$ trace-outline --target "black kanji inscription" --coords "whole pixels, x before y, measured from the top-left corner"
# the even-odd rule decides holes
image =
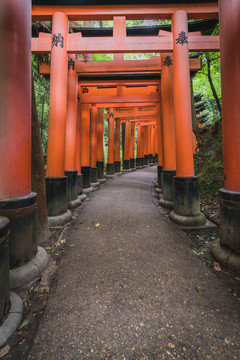
[[[170,56],[166,56],[165,59],[165,61],[163,63],[164,65],[169,67],[170,65],[174,65],[173,64],[172,60]]]
[[[76,69],[75,68],[75,62],[71,59],[69,60],[68,61],[68,68],[69,70],[72,66],[72,70]]]
[[[90,91],[89,90],[87,87],[83,87],[82,90],[83,95],[85,92],[86,94]]]
[[[180,44],[183,45],[184,43],[188,44],[188,37],[187,37],[185,32],[183,31],[178,34],[179,36],[176,40],[176,44]]]
[[[58,44],[60,44],[60,47],[63,48],[64,44],[64,37],[60,34],[62,33],[58,33],[58,35],[54,34],[52,40],[52,47],[56,46],[57,48]]]
[[[114,114],[112,112],[110,113],[109,114],[109,118],[114,118]]]

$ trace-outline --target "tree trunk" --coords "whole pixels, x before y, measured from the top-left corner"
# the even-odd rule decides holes
[[[207,74],[210,85],[212,92],[217,104],[218,109],[220,114],[222,114],[222,110],[219,98],[218,97],[215,87],[213,83],[211,75],[211,71],[210,67],[211,61],[208,57],[207,59],[208,73],[209,74]]]
[[[38,243],[42,244],[49,238],[50,234],[48,223],[47,215],[46,196],[45,175],[44,166],[44,160],[41,142],[41,139],[39,127],[37,110],[35,98],[34,83],[32,79],[32,176],[31,180],[32,182],[32,191],[37,192],[37,213],[38,223]]]

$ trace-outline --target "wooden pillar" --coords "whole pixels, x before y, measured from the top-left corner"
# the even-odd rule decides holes
[[[81,150],[80,152],[81,146],[81,109],[80,98],[78,98],[77,107],[77,117],[76,136],[76,152],[75,159],[76,169],[78,170],[78,174],[81,174]]]
[[[156,106],[156,113],[157,133],[157,140],[158,158],[157,177],[158,188],[161,189],[162,189],[162,181],[163,161],[163,143],[162,124],[162,105],[161,107],[159,102]],[[161,94],[161,86],[159,86],[160,94],[160,99],[162,99]]]
[[[98,109],[97,131],[97,160],[96,164],[97,168],[98,178],[99,181],[103,179],[104,177],[104,162],[103,151],[104,131],[104,109]]]
[[[96,167],[97,153],[97,117],[98,113],[96,105],[92,105],[91,108],[91,166],[92,168]]]
[[[137,158],[140,158],[141,156],[141,151],[140,147],[141,141],[141,127],[139,122],[137,125]]]
[[[0,307],[8,300],[9,291],[8,276],[8,268],[10,260],[10,268],[19,266],[30,260],[37,252],[36,229],[36,194],[31,192],[31,67],[31,1],[27,0],[23,2],[16,0],[0,0],[0,42],[1,46],[0,65],[0,188],[1,246],[1,255],[6,254],[1,258],[0,275],[0,291],[4,290],[0,296]],[[10,221],[10,240],[7,244],[8,220],[1,217],[7,217]],[[5,309],[1,308],[0,317]],[[8,262],[8,248],[10,257]]]
[[[148,127],[150,126],[145,126],[143,127],[144,131],[144,163],[146,166],[149,165],[149,159],[148,142]]]
[[[1,138],[0,145],[0,198],[5,199],[25,196],[31,194],[31,55],[31,36],[30,32],[31,12],[31,2],[28,0],[20,5],[17,0],[4,0],[0,2],[0,41],[1,45],[0,68],[0,122],[1,130],[0,134]],[[21,69],[19,69],[19,59],[21,59]]]
[[[110,108],[109,119],[108,124],[109,122],[109,125],[108,130],[109,128],[108,135],[108,155],[107,172],[106,172],[108,176],[113,176],[115,172],[114,157],[114,125],[115,121],[114,116],[114,108]]]
[[[176,139],[176,159],[177,175],[174,179],[174,210],[170,216],[173,221],[182,224],[192,226],[205,224],[205,217],[200,211],[198,180],[194,175],[193,148],[192,127],[191,104],[190,74],[189,61],[189,47],[187,15],[186,11],[182,10],[177,10],[173,15],[172,20],[173,42],[173,78],[174,100],[175,133]]]
[[[239,36],[240,38],[240,2],[237,0],[219,0],[220,45],[221,65],[222,95],[222,116],[223,138],[224,181],[224,188],[220,190],[219,194],[220,198],[220,244],[228,247],[227,251],[217,245],[211,250],[221,263],[222,262],[233,270],[240,272],[240,174],[240,103],[239,99],[240,93],[240,65],[239,61],[240,57]],[[229,252],[231,249],[233,253]]]
[[[124,150],[124,154],[123,169],[125,170],[129,170],[130,168],[129,148],[130,146],[130,124],[129,120],[126,120],[125,125],[125,135]]]
[[[91,169],[90,148],[91,144],[90,143],[90,105],[88,104],[82,104],[81,107],[81,126],[80,130],[81,136],[81,145],[80,149],[81,155],[81,171],[83,175],[83,189],[90,189],[91,187]]]
[[[60,177],[64,176],[65,146],[66,111],[67,109],[67,86],[68,66],[67,45],[68,23],[68,18],[64,13],[58,12],[54,12],[52,20],[52,36],[51,59],[51,64],[50,71],[51,75],[50,86],[49,124],[48,136],[47,165],[47,176],[52,177]]]
[[[114,156],[115,172],[117,173],[121,172],[121,168],[120,153],[120,135],[121,123],[120,119],[116,119],[115,124],[115,141]]]
[[[67,106],[66,129],[65,153],[65,170],[70,171],[76,169],[76,146],[77,112],[77,86],[78,84],[77,79],[77,75],[75,65],[75,55],[68,55],[68,79],[67,102]]]
[[[133,169],[135,168],[135,122],[133,122],[135,121],[131,122],[130,131],[131,129],[130,139],[129,152],[130,164],[130,168]]]
[[[164,169],[162,175],[162,182],[163,196],[160,200],[160,205],[169,208],[173,208],[174,205],[173,200],[173,177],[176,176],[176,156],[175,135],[175,131],[173,103],[173,66],[172,53],[167,53],[161,56],[161,62],[162,71],[161,82],[162,106],[162,121],[163,139]]]

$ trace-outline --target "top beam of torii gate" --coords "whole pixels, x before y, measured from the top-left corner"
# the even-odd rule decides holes
[[[218,7],[217,0],[193,0],[189,5],[189,1],[165,0],[135,1],[131,0],[127,1],[114,1],[114,5],[109,5],[109,1],[97,1],[89,0],[85,1],[81,0],[33,0],[32,15],[34,21],[42,21],[51,20],[54,12],[60,11],[66,14],[71,21],[92,20],[112,20],[116,16],[125,16],[127,20],[156,19],[171,19],[173,13],[177,10],[183,10],[187,12],[189,19],[209,19],[218,18]]]

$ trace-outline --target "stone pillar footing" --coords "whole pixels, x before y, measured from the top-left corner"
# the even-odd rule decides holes
[[[144,155],[144,165],[149,165],[149,156],[148,155]]]
[[[47,266],[49,261],[49,256],[44,248],[40,247],[38,247],[36,256],[33,258],[28,262],[22,266],[10,270],[9,278],[10,282],[10,289],[14,289],[22,286],[38,278],[41,278],[42,273]]]
[[[173,198],[173,177],[176,176],[176,170],[163,170],[162,174],[163,180],[162,184],[163,196],[160,198],[159,203],[160,205],[169,209],[173,209],[174,205]]]
[[[83,176],[83,192],[84,194],[84,190],[87,189],[91,188],[91,167],[89,166],[82,166],[81,168],[81,172]]]
[[[114,175],[115,173],[115,163],[107,163],[106,174],[107,175]]]
[[[194,176],[195,177],[177,177],[177,176],[173,178],[174,204],[174,209],[169,216],[171,220],[181,225],[194,227],[195,226],[201,226],[205,224],[206,220],[204,214],[200,212],[199,190],[198,185],[198,178]]]
[[[217,241],[212,245],[211,250],[211,254],[216,258],[219,263],[231,270],[236,272],[240,275],[240,253],[238,253],[230,249],[229,247],[225,246],[221,246],[220,241]]]
[[[72,216],[72,212],[69,210],[66,211],[66,212],[60,215],[54,216],[52,216],[48,217],[48,221],[49,227],[61,226],[65,224],[71,220]]]
[[[6,319],[2,325],[0,327],[0,347],[2,347],[7,341],[10,337],[18,328],[21,323],[22,319],[23,309],[23,302],[20,296],[15,293],[11,292],[10,295],[10,307],[8,315]]]
[[[115,173],[121,173],[121,161],[114,161],[115,169]]]
[[[240,255],[240,192],[235,192],[224,189],[219,189],[220,211],[220,244],[223,246],[228,246],[232,250],[238,252]]]
[[[138,158],[140,157],[136,158],[136,168],[138,169],[142,168],[142,158]]]
[[[0,199],[0,215],[8,218],[10,222],[10,235],[9,246],[10,268],[16,267],[21,265],[29,261],[37,252],[37,238],[36,234],[37,228],[37,216],[36,212],[37,208],[37,197],[36,193],[32,193],[26,196],[12,199]]]

